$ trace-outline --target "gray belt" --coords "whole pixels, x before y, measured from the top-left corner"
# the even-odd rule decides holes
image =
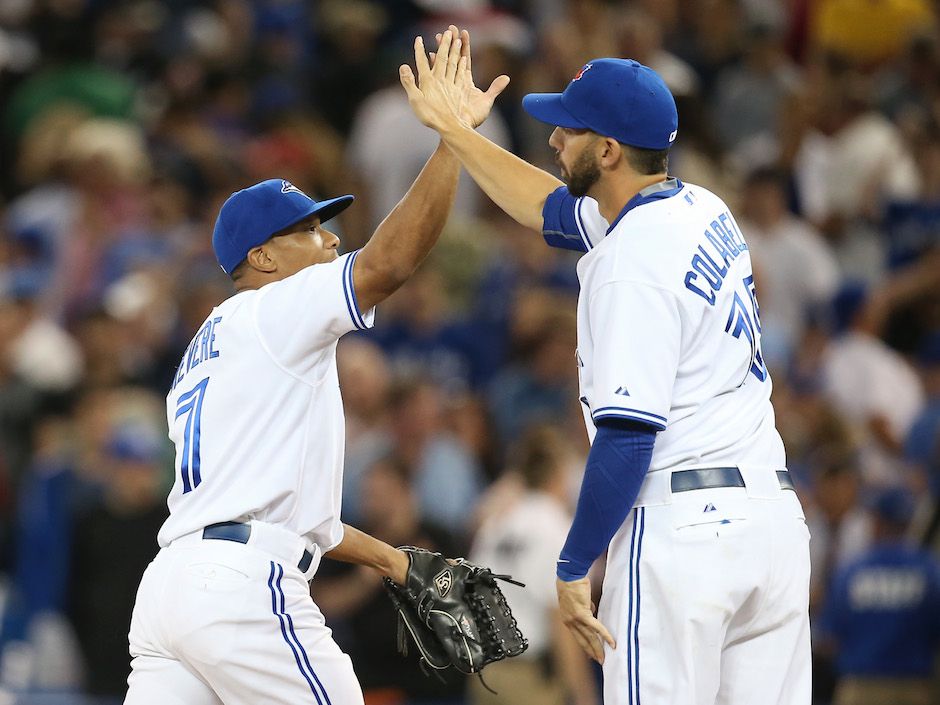
[[[224,540],[247,544],[251,533],[251,527],[250,523],[232,522],[223,522],[206,526],[203,530],[201,538],[211,540]],[[297,565],[298,569],[302,572],[306,572],[312,561],[313,556],[310,551],[305,549]]]
[[[694,469],[671,472],[671,489],[673,493],[704,489],[731,487],[745,487],[745,483],[740,470],[736,467],[717,467],[713,468]],[[795,486],[787,470],[778,470],[776,473],[781,489],[795,491]]]

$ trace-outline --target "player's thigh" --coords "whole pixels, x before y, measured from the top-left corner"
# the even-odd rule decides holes
[[[725,625],[736,607],[735,585],[754,581],[754,577],[739,574],[753,568],[736,560],[750,543],[745,494],[698,493],[672,505],[642,507],[632,512],[610,547],[600,614],[601,621],[613,631],[618,645],[616,650],[606,649],[604,668],[605,705],[631,705],[637,702],[654,702],[661,705],[713,705],[720,683],[721,648]]]
[[[136,656],[132,661],[132,671],[128,679],[128,691],[123,705],[221,705],[222,701],[215,694],[212,689],[182,663],[174,659],[155,656]]]
[[[772,545],[766,552],[771,557],[767,580],[759,589],[759,599],[750,601],[735,614],[728,626],[721,661],[721,688],[717,701],[718,705],[748,705],[757,702],[773,705],[809,705],[811,698],[811,651],[808,609],[809,591],[809,534],[798,502],[795,495],[785,497],[783,501],[764,504],[767,516],[766,532]]]
[[[318,705],[362,705],[363,696],[350,659],[335,643],[322,615],[310,597],[308,586],[298,572],[285,569],[282,565],[269,560],[265,580],[253,590],[241,616],[234,648],[228,650],[224,659],[214,664],[194,664],[227,705],[254,705],[259,702],[292,705],[307,703]]]

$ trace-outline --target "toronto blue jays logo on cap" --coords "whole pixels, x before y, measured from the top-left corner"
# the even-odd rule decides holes
[[[572,80],[575,81],[579,80],[584,74],[586,72],[592,68],[592,64],[588,63],[581,68],[577,73]]]
[[[286,180],[282,180],[281,193],[295,192],[304,196],[308,196],[298,188],[290,182]]]

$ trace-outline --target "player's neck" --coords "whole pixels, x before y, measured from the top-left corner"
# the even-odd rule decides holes
[[[240,293],[244,291],[260,289],[265,285],[283,278],[267,274],[250,271],[234,282],[234,286],[236,293]]]
[[[617,173],[606,173],[594,186],[588,194],[598,202],[599,210],[608,223],[613,223],[626,205],[634,196],[646,187],[661,182],[668,178],[668,174],[642,175],[630,172],[621,172]]]

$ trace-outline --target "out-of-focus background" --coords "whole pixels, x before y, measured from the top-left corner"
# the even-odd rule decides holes
[[[0,0],[0,702],[119,703],[128,669],[126,634],[138,579],[153,554],[173,472],[162,401],[177,361],[199,323],[232,289],[212,258],[209,236],[218,206],[232,191],[264,178],[285,177],[317,198],[355,192],[357,203],[334,222],[348,250],[360,246],[405,191],[437,140],[412,117],[396,76],[416,33],[431,36],[452,20],[471,30],[478,83],[505,72],[514,79],[481,131],[529,160],[553,169],[547,129],[519,110],[525,92],[560,90],[583,63],[598,56],[633,57],[659,71],[676,96],[681,121],[669,171],[716,192],[730,204],[750,245],[761,306],[764,357],[773,372],[775,410],[812,533],[815,703],[928,703],[940,628],[937,550],[940,534],[940,54],[936,3],[925,0],[384,0]],[[483,560],[522,576],[531,586],[517,610],[533,645],[525,659],[492,675],[499,700],[464,679],[435,680],[395,653],[395,622],[374,575],[325,561],[313,593],[355,665],[370,704],[597,703],[596,675],[560,634],[554,613],[553,561],[565,535],[587,445],[577,399],[575,359],[576,262],[503,216],[469,182],[463,185],[442,242],[419,273],[378,311],[376,330],[343,338],[339,355],[348,431],[344,518],[394,544],[416,543]]]

